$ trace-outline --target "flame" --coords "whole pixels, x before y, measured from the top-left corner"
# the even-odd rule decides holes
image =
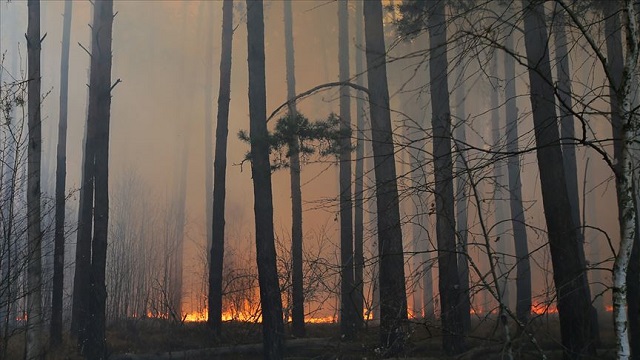
[[[613,307],[612,305],[608,305],[606,306],[605,307],[605,311],[608,312],[613,312]]]
[[[21,322],[26,322],[28,319],[28,315],[25,311],[22,316],[20,316],[16,317],[16,321]]]
[[[308,323],[316,324],[321,323],[336,323],[337,321],[337,317],[335,316],[327,316],[325,317],[312,317],[305,319],[305,322]]]
[[[551,303],[544,303],[536,302],[534,303],[533,303],[531,308],[531,312],[537,315],[552,314],[557,314],[558,312],[557,306]]]

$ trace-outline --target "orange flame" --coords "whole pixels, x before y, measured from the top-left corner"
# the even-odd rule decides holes
[[[531,309],[532,313],[537,314],[535,315],[553,314],[557,314],[558,310],[556,305],[551,303],[545,303],[535,302],[534,304],[533,302]]]
[[[613,312],[613,307],[612,305],[608,305],[606,306],[605,307],[605,311],[608,312]]]

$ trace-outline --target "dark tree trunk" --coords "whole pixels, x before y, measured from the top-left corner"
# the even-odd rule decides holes
[[[527,324],[531,311],[531,277],[527,236],[524,210],[522,200],[522,186],[520,174],[521,167],[519,155],[513,155],[508,157],[507,161],[510,201],[511,220],[513,232],[516,261],[516,316],[521,323]],[[506,150],[510,153],[518,152],[518,110],[516,106],[516,91],[515,60],[512,56],[507,54],[504,60],[505,95],[506,99],[505,109],[507,125],[506,132]],[[505,47],[509,50],[513,50],[513,34],[507,35]]]
[[[458,66],[458,84],[455,91],[456,99],[456,112],[457,124],[455,128],[455,138],[460,144],[456,147],[457,153],[455,159],[455,165],[459,173],[456,178],[455,204],[456,210],[456,230],[458,237],[458,269],[460,281],[461,297],[461,312],[464,329],[464,331],[469,331],[471,326],[471,309],[469,279],[468,252],[468,195],[467,191],[468,181],[468,175],[466,169],[466,155],[462,148],[467,141],[466,136],[466,118],[465,103],[466,97],[464,83],[464,71],[462,66]]]
[[[340,144],[339,167],[340,177],[339,181],[340,203],[340,242],[341,264],[341,281],[340,326],[343,339],[348,340],[352,339],[355,333],[356,323],[355,304],[353,299],[354,293],[353,242],[353,236],[351,178],[351,140],[349,132],[351,125],[351,104],[349,86],[340,86]],[[350,74],[349,67],[349,43],[348,0],[339,0],[338,4],[339,32],[339,81],[349,81]]]
[[[207,268],[210,268],[210,253],[212,241],[213,215],[213,167],[214,157],[212,136],[213,128],[213,72],[214,50],[214,16],[215,10],[214,6],[215,2],[209,2],[203,8],[204,12],[203,16],[209,20],[206,28],[207,36],[206,34],[205,72],[204,108],[205,114],[204,122],[205,128],[204,136],[205,154],[205,214],[206,222],[205,227],[207,243]]]
[[[91,250],[91,239],[93,231],[94,180],[95,168],[95,148],[97,125],[97,99],[92,98],[98,95],[95,91],[91,92],[91,86],[96,83],[97,72],[91,71],[89,75],[89,98],[87,119],[85,131],[81,185],[80,190],[78,214],[78,224],[74,276],[72,313],[71,328],[71,334],[77,337],[79,350],[83,351],[87,339],[86,328],[86,323],[88,308],[88,292],[90,284]],[[97,53],[97,46],[93,29],[91,35],[92,40],[91,44],[92,52]],[[97,22],[98,8],[94,7],[93,23]]]
[[[618,2],[607,2],[602,4],[605,18],[605,34],[607,50],[607,64],[612,78],[609,87],[609,95],[611,110],[612,136],[614,140],[614,170],[619,174],[623,171],[621,162],[623,147],[622,141],[623,135],[623,121],[619,93],[623,76],[623,64],[622,35],[620,17],[620,6]],[[629,337],[632,359],[640,359],[640,279],[638,275],[640,266],[640,233],[636,231],[626,276],[627,286],[627,299],[629,326]],[[618,199],[619,221],[622,227],[623,220],[622,216],[623,210],[621,206],[622,202]],[[618,195],[620,192],[620,183],[616,181]]]
[[[224,0],[223,7],[222,42],[220,69],[220,77],[217,120],[213,188],[213,200],[212,243],[210,253],[208,313],[208,323],[217,335],[221,336],[222,304],[222,288],[224,249],[226,174],[228,125],[230,97],[233,27],[233,0]]]
[[[363,315],[364,311],[364,134],[365,101],[362,94],[356,97],[356,122],[357,130],[354,197],[354,291],[353,300],[355,305],[356,329],[358,330],[364,328],[364,319]],[[355,14],[356,20],[356,43],[355,64],[356,68],[357,84],[364,87],[364,66],[363,51],[364,31],[362,1],[357,1]]]
[[[456,252],[454,199],[452,175],[451,133],[451,122],[447,76],[447,37],[444,2],[438,1],[430,4],[429,11],[430,69],[433,137],[433,148],[435,183],[436,234],[438,247],[439,285],[441,304],[441,322],[444,330],[443,347],[448,354],[460,354],[465,348],[463,333],[462,298]]]
[[[264,352],[264,359],[280,359],[284,357],[284,349],[283,344],[284,330],[282,316],[282,307],[276,262],[276,254],[273,227],[273,212],[271,178],[271,169],[269,157],[270,152],[266,119],[266,81],[265,66],[263,0],[247,0],[248,58],[250,127],[252,174],[254,186],[254,205],[257,258],[261,302]]]
[[[94,232],[91,247],[91,261],[90,280],[88,308],[87,328],[88,332],[85,354],[88,359],[107,359],[105,339],[106,284],[105,279],[109,210],[108,178],[109,174],[109,131],[110,125],[112,53],[111,48],[112,40],[113,0],[106,0],[95,3],[97,16],[94,16],[93,31],[93,41],[97,41],[97,46],[92,46],[91,73],[96,73],[95,82],[90,84],[90,100],[96,101],[95,174]],[[95,96],[91,96],[91,92],[95,92]]]
[[[41,128],[41,83],[40,56],[41,50],[40,27],[40,0],[28,0],[28,12],[27,46],[28,56],[28,145],[27,192],[27,210],[28,214],[27,223],[28,250],[27,275],[27,327],[26,360],[39,359],[44,355],[44,349],[42,335],[43,320],[42,313],[42,279],[41,246],[42,239],[41,224],[41,188],[40,184],[41,170],[41,147],[42,143]]]
[[[531,99],[543,204],[546,221],[556,289],[562,340],[566,358],[576,359],[586,356],[595,356],[595,348],[591,335],[590,299],[586,288],[585,271],[584,265],[577,256],[580,245],[571,213],[571,204],[569,198],[557,123],[548,47],[548,38],[542,3],[524,1],[524,21],[525,43],[531,88]]]
[[[386,66],[386,51],[384,37],[382,15],[382,5],[380,1],[365,1],[364,8],[366,53],[368,81],[370,92],[369,98],[376,184],[379,268],[380,300],[380,333],[382,346],[391,354],[401,352],[404,347],[404,333],[403,326],[407,319],[407,306],[405,284],[403,249],[395,164],[393,137],[391,124]]]
[[[292,205],[292,243],[291,247],[292,259],[292,334],[296,337],[305,337],[304,312],[303,265],[303,258],[302,207],[302,201],[300,173],[301,172],[299,148],[300,144],[296,137],[290,147],[290,181]],[[286,63],[287,93],[288,100],[296,96],[295,83],[295,67],[293,33],[292,5],[291,1],[284,1],[284,8]],[[296,120],[297,117],[297,110],[294,102],[289,104],[289,116]]]
[[[565,21],[564,14],[560,12],[555,18],[554,37],[556,62],[558,97],[561,103],[559,108],[560,116],[560,135],[563,139],[562,151],[568,195],[571,205],[571,215],[575,226],[578,239],[580,245],[577,254],[586,271],[587,263],[584,248],[584,240],[580,217],[580,201],[579,197],[576,152],[573,138],[575,138],[575,130],[574,119],[571,113],[572,109],[571,84],[569,58],[565,28]],[[591,303],[592,340],[597,344],[600,338],[599,334],[598,315],[596,308]],[[591,293],[588,280],[588,274],[585,274],[584,279],[589,298],[591,300]]]
[[[50,339],[52,345],[56,346],[62,343],[62,326],[64,274],[65,209],[66,165],[66,144],[67,130],[68,86],[70,35],[72,12],[72,0],[65,0],[65,5],[63,27],[63,35],[61,57],[60,104],[58,132],[55,202],[55,223],[53,285],[51,318]]]

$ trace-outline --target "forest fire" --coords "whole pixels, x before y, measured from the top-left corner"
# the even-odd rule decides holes
[[[534,302],[531,307],[531,311],[533,314],[540,315],[557,314],[558,312],[556,305],[550,303],[546,303]]]

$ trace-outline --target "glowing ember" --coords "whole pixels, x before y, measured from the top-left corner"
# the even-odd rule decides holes
[[[327,316],[325,317],[313,317],[305,319],[306,324],[307,323],[312,323],[316,324],[321,323],[336,323],[337,321],[337,317],[335,316]]]
[[[605,306],[605,311],[607,312],[611,312],[613,311],[613,307],[612,305],[609,305]]]
[[[16,317],[16,321],[21,322],[26,322],[28,318],[28,316],[26,312],[24,312],[22,316],[20,316]]]

